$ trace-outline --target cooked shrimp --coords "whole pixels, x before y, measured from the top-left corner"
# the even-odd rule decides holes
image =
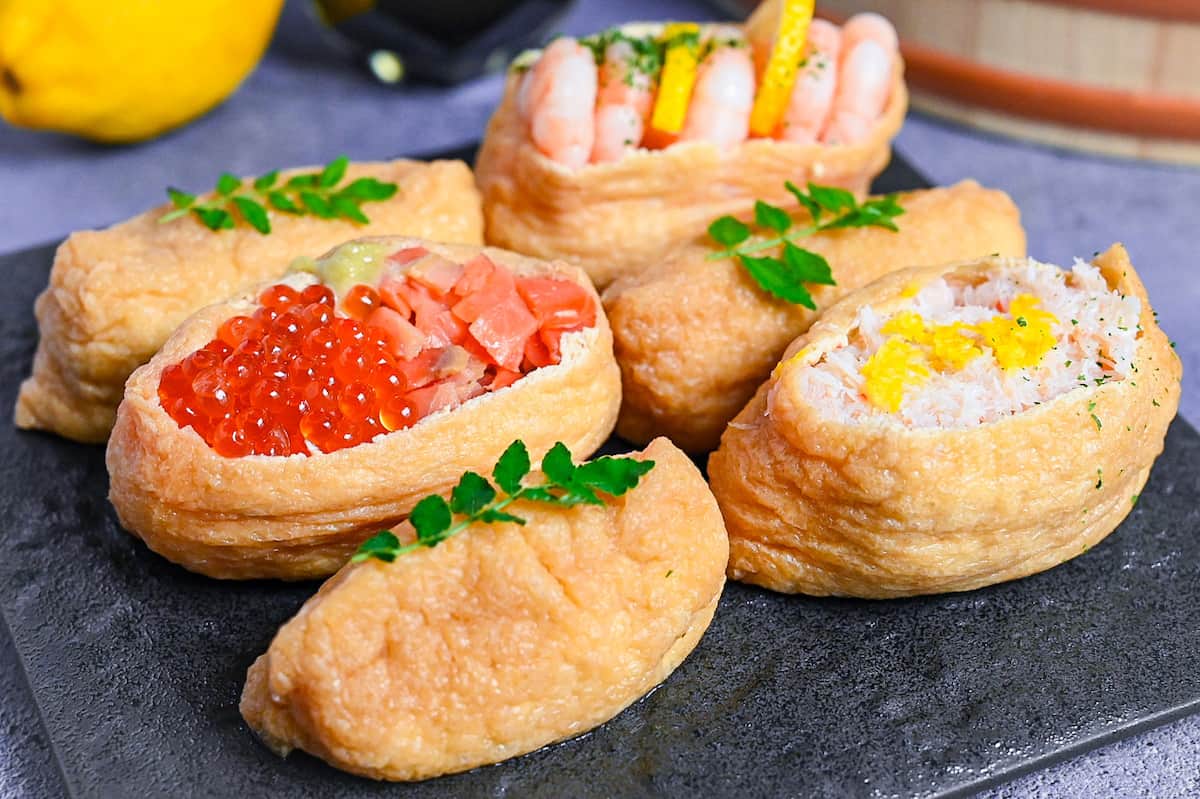
[[[821,136],[821,142],[829,144],[848,144],[864,139],[885,107],[891,87],[891,72],[895,55],[875,40],[860,40],[843,58],[830,122]]]
[[[837,26],[824,20],[814,18],[808,32],[805,61],[793,87],[787,108],[776,137],[783,140],[806,143],[815,142],[828,121],[838,83],[838,56],[843,36]]]
[[[654,86],[652,76],[637,67],[637,55],[633,43],[625,39],[617,39],[606,46],[604,57],[604,62],[600,72],[600,83],[597,101],[599,105],[627,105],[632,107],[644,118],[648,118],[652,110]]]
[[[592,163],[615,162],[640,145],[653,102],[653,82],[650,75],[637,68],[635,48],[628,40],[618,39],[606,46],[603,65],[600,70],[600,81],[595,118],[595,139],[591,156]]]
[[[699,140],[711,141],[721,148],[726,149],[745,141],[749,132],[749,119],[754,100],[756,82],[753,63],[748,47],[717,43],[715,48],[700,64],[684,127],[679,137],[680,141]]]
[[[885,17],[874,13],[862,13],[851,17],[842,28],[841,56],[839,67],[839,86],[832,112],[821,140],[826,143],[851,143],[865,138],[876,118],[882,113],[890,90],[891,72],[898,47],[898,37],[894,27]],[[864,49],[867,42],[876,46]]]
[[[546,156],[568,167],[577,168],[586,164],[592,151],[594,139],[594,111],[597,94],[597,70],[592,52],[572,38],[564,37],[554,41],[546,48],[526,79],[519,104],[524,106],[529,120],[531,138],[536,147]]]
[[[898,35],[891,22],[880,14],[867,12],[855,15],[846,21],[841,30],[843,53],[848,55],[849,51],[859,42],[869,40],[877,42],[888,52],[894,52],[898,50]]]
[[[589,160],[593,163],[605,163],[618,161],[628,152],[637,148],[641,142],[644,131],[644,121],[631,106],[610,104],[600,106],[596,109],[594,122],[595,128],[593,149]]]

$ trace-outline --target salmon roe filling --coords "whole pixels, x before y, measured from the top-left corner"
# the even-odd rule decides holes
[[[378,285],[354,284],[338,302],[331,288],[317,283],[298,291],[283,283],[264,290],[253,315],[229,317],[205,346],[163,370],[158,390],[161,405],[181,427],[191,427],[221,456],[312,454],[310,446],[326,453],[368,442],[378,435],[411,426],[432,413],[454,407],[474,397],[506,387],[534,369],[559,363],[561,335],[595,325],[596,309],[591,294],[571,280],[543,277],[518,277],[481,254],[463,266],[416,247],[392,254]]]

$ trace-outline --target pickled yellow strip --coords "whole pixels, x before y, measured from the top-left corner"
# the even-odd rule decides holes
[[[814,13],[814,0],[784,0],[777,36],[755,97],[750,119],[750,132],[754,135],[766,137],[772,135],[780,123],[789,101],[803,55],[808,29]]]
[[[656,130],[673,134],[682,131],[696,78],[699,59],[699,25],[692,23],[671,23],[664,27],[661,38],[667,44],[657,97],[651,119],[651,126]]]

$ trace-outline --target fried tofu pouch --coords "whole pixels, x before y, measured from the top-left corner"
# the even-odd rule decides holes
[[[567,509],[526,502],[509,507],[528,524],[475,525],[437,547],[404,554],[389,564],[374,560],[344,567],[281,629],[267,651],[250,668],[239,708],[248,725],[280,756],[298,747],[344,770],[376,779],[418,780],[498,762],[586,732],[616,715],[666,678],[694,648],[713,617],[723,585],[728,543],[717,506],[694,464],[662,438],[632,457],[656,462],[635,489],[601,507],[582,505]]]
[[[225,579],[277,578],[295,580],[328,576],[342,566],[365,537],[404,518],[422,496],[449,490],[465,470],[486,471],[513,440],[521,437],[537,460],[559,440],[580,455],[593,453],[608,437],[614,424],[620,397],[619,372],[612,354],[611,334],[603,314],[598,312],[595,326],[563,336],[561,363],[536,369],[508,387],[471,399],[452,409],[435,412],[415,424],[349,448],[313,455],[222,457],[191,428],[181,428],[159,403],[158,388],[163,370],[209,342],[227,317],[254,312],[259,289],[281,281],[299,290],[318,281],[312,274],[297,273],[253,289],[234,299],[205,308],[188,319],[153,358],[130,377],[107,450],[111,501],[123,526],[154,551],[194,572]],[[551,276],[574,280],[596,296],[585,275],[575,267],[538,261],[500,250],[391,237],[375,240],[399,250],[418,246],[461,263],[481,252],[518,275]]]
[[[733,260],[706,260],[717,246],[703,234],[670,258],[613,284],[603,295],[623,380],[623,401],[617,429],[620,436],[639,444],[663,434],[688,452],[709,452],[717,446],[722,431],[767,377],[789,343],[812,324],[821,310],[842,296],[897,268],[967,259],[990,253],[1022,257],[1027,247],[1018,209],[1007,195],[966,180],[951,187],[909,192],[899,196],[906,213],[897,218],[898,233],[879,228],[859,228],[824,232],[803,239],[803,246],[828,258],[837,286],[810,286],[818,312],[770,296]],[[807,213],[798,210],[793,215],[807,225]]]
[[[345,181],[368,176],[399,185],[392,199],[364,205],[369,225],[271,212],[272,232],[265,236],[244,225],[214,233],[190,216],[165,225],[158,221],[170,208],[162,206],[104,230],[75,232],[58,248],[47,288],[34,305],[41,335],[31,377],[23,382],[15,409],[15,423],[20,428],[47,430],[80,442],[102,442],[109,436],[126,379],[161,347],[173,330],[195,311],[284,272],[295,253],[320,253],[347,239],[375,235],[406,235],[467,244],[483,244],[480,199],[469,166],[459,161],[400,161],[351,164]]]
[[[1093,261],[1110,288],[1141,301],[1134,374],[1128,379],[1075,388],[1031,409],[965,429],[913,428],[877,421],[849,424],[825,417],[795,389],[796,374],[842,343],[861,306],[869,305],[880,314],[901,306],[910,286],[948,274],[987,275],[1005,267],[999,260],[902,271],[884,278],[839,302],[789,347],[784,362],[730,426],[709,463],[709,475],[731,537],[730,577],[783,592],[882,598],[967,590],[1040,572],[1081,554],[1109,534],[1129,514],[1158,454],[1179,402],[1181,365],[1154,316],[1144,288],[1122,246],[1115,245]]]
[[[902,64],[896,65],[889,102],[866,140],[846,145],[807,144],[763,138],[751,139],[726,152],[707,141],[680,142],[664,150],[638,150],[618,161],[570,169],[542,155],[532,143],[518,111],[517,96],[521,73],[510,71],[501,103],[490,121],[477,159],[476,176],[482,193],[487,243],[546,258],[562,258],[582,266],[600,289],[623,275],[635,275],[667,257],[680,243],[703,233],[715,217],[751,211],[757,198],[783,205],[789,198],[783,180],[841,186],[862,196],[891,159],[891,141],[900,129],[908,106]],[[639,31],[660,25],[637,25]]]

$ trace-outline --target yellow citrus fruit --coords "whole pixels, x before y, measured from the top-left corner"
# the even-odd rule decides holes
[[[0,116],[17,126],[66,132],[103,142],[131,142],[150,138],[184,123],[212,108],[232,93],[260,59],[272,33],[284,0],[0,0]]]
[[[750,119],[750,132],[759,136],[770,136],[775,130],[785,111],[803,54],[808,28],[813,16],[814,0],[783,0],[777,36],[757,92]]]
[[[693,23],[672,23],[665,26],[661,36],[666,48],[658,93],[651,119],[651,128],[671,134],[680,132],[684,124],[693,88],[697,77],[699,54],[699,26]]]

